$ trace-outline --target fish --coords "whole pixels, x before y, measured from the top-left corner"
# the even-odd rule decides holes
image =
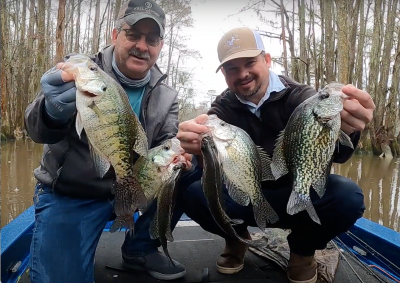
[[[149,206],[152,201],[157,200],[157,208],[153,218],[150,223],[149,232],[151,239],[159,239],[161,245],[165,254],[168,258],[173,266],[175,265],[167,249],[167,241],[174,242],[171,229],[171,223],[172,213],[175,206],[177,190],[175,190],[177,184],[182,170],[186,163],[186,159],[181,155],[185,152],[180,145],[180,141],[175,137],[162,142],[159,146],[149,149],[147,158],[139,157],[134,166],[134,172],[138,179],[143,189]]]
[[[164,253],[167,257],[172,265],[175,266],[175,264],[171,257],[167,248],[167,241],[171,242],[175,241],[174,240],[171,229],[171,221],[176,200],[177,195],[177,191],[176,186],[185,165],[184,163],[180,163],[176,164],[171,164],[168,168],[171,174],[157,195],[157,210],[150,224],[150,239],[156,239],[158,238],[163,249]]]
[[[242,224],[244,220],[238,219],[232,219],[225,213],[223,194],[223,174],[220,162],[219,160],[217,147],[212,136],[207,132],[199,135],[201,153],[203,161],[203,174],[201,179],[202,189],[208,204],[209,209],[215,221],[222,230],[228,235],[250,246],[257,248],[266,245],[264,240],[257,241],[245,239],[239,236],[232,225]]]
[[[133,233],[134,224],[133,215],[137,209],[144,209],[147,205],[146,197],[137,178],[133,173],[133,167],[134,159],[138,156],[146,157],[148,153],[148,143],[146,134],[131,106],[126,93],[120,84],[107,74],[93,61],[86,54],[79,54],[69,57],[61,69],[73,75],[76,86],[76,105],[77,109],[75,127],[80,139],[84,129],[86,134],[90,153],[94,166],[99,178],[103,178],[112,165],[117,179],[112,190],[115,195],[114,210],[117,216],[109,232],[114,232],[125,226]]]
[[[134,175],[138,177],[138,180],[144,192],[148,205],[154,200],[166,180],[170,178],[172,172],[168,166],[172,163],[177,164],[181,159],[181,155],[186,152],[180,145],[180,141],[175,137],[166,140],[156,147],[149,149],[147,157],[140,156],[135,163],[133,167]]]
[[[261,182],[271,175],[271,160],[267,153],[260,147],[256,145],[248,134],[242,129],[226,122],[218,118],[216,114],[211,114],[203,124],[209,129],[217,148],[219,159],[221,163],[224,182],[228,191],[229,196],[237,203],[243,206],[247,206],[251,203],[253,207],[254,215],[257,226],[264,231],[268,224],[273,224],[279,222],[279,217],[275,211],[265,198],[262,192],[261,186]]]
[[[321,225],[321,222],[310,199],[310,188],[312,187],[317,193],[319,197],[324,196],[327,177],[329,174],[336,143],[340,143],[353,149],[353,145],[349,136],[341,130],[341,118],[340,113],[343,109],[343,101],[349,97],[340,91],[344,85],[337,82],[331,82],[314,95],[305,100],[295,108],[288,121],[284,129],[279,133],[271,159],[270,170],[271,175],[266,178],[270,180],[276,180],[289,173],[293,175],[293,188],[287,204],[287,213],[293,215],[302,211],[306,210],[313,221]]]

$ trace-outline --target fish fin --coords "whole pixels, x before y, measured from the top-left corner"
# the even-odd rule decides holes
[[[261,239],[253,240],[246,239],[239,237],[238,237],[240,241],[250,246],[257,249],[258,248],[265,248],[267,245],[267,241],[263,236]]]
[[[279,221],[279,218],[276,212],[262,194],[261,193],[260,197],[263,198],[258,201],[253,203],[253,208],[255,220],[258,226],[263,232],[268,224],[273,224]]]
[[[339,141],[341,144],[351,148],[352,149],[354,149],[353,143],[352,143],[351,139],[344,131],[340,130],[339,133]]]
[[[92,109],[95,114],[96,114],[101,122],[106,123],[106,117],[100,109],[96,104],[95,102],[92,102],[88,107]]]
[[[75,125],[76,130],[79,137],[81,140],[81,134],[84,128],[83,125],[82,119],[79,111],[77,111]]]
[[[106,157],[94,147],[92,143],[88,140],[89,149],[91,157],[93,161],[95,169],[100,178],[103,178],[106,173],[107,173],[109,169],[111,164],[110,163]]]
[[[129,192],[125,195],[120,193],[115,193],[115,197],[114,210],[117,216],[127,214],[132,214],[138,209],[143,209],[147,208],[147,200],[143,191],[141,188],[140,184],[135,176],[127,176],[123,178],[117,178],[117,181],[115,185],[115,192]]]
[[[155,213],[149,227],[149,232],[151,240],[152,239],[157,239],[159,238],[158,225],[158,220],[157,213]]]
[[[229,196],[237,203],[242,206],[248,206],[250,202],[250,198],[249,195],[238,188],[227,178],[225,174],[224,173],[224,178],[226,187],[228,191]]]
[[[129,215],[120,215],[122,216],[117,216],[110,228],[109,230],[112,234],[113,233],[119,230],[120,230],[125,227],[129,230],[130,235],[133,236],[134,232],[134,223],[133,216]]]
[[[261,160],[262,176],[262,180],[260,181],[275,180],[275,178],[273,174],[272,175],[271,165],[272,161],[268,154],[264,151],[264,149],[258,146],[257,147]]]
[[[282,130],[277,139],[276,142],[273,154],[271,166],[270,165],[272,174],[275,178],[275,180],[279,179],[280,177],[289,173],[285,159],[284,154],[283,144],[284,132],[286,130]]]
[[[148,143],[147,139],[145,139],[139,138],[143,136],[146,137],[145,133],[142,134],[136,135],[136,140],[134,145],[133,146],[133,151],[142,156],[147,158],[148,154]],[[139,131],[143,131],[143,128],[140,128]],[[138,127],[141,127],[141,124],[139,123]]]
[[[245,222],[241,219],[231,219],[229,220],[232,225],[239,225],[244,223]]]
[[[312,186],[313,188],[317,193],[320,198],[322,198],[325,192],[326,179],[326,175],[324,174],[323,174],[312,183]]]
[[[293,190],[290,196],[287,206],[287,212],[288,214],[293,215],[302,211],[306,210],[313,221],[319,224],[321,224],[320,220],[313,205],[309,196],[303,195]]]

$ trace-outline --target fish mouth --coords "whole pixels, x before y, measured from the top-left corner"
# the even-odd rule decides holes
[[[97,96],[97,95],[88,91],[83,91],[84,92],[82,92],[84,96],[85,94],[85,96],[93,98]]]

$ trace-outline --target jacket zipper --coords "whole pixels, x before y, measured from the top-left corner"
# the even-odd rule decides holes
[[[141,113],[143,123],[143,127],[146,132],[146,122],[145,118],[147,114],[147,104],[150,97],[151,92],[168,76],[165,74],[161,76],[161,77],[156,83],[153,88],[151,88],[149,92],[146,94],[145,99],[143,102],[142,100]]]

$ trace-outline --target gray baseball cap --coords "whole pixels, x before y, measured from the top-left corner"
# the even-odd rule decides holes
[[[158,4],[151,0],[131,0],[123,5],[120,9],[117,19],[117,21],[123,19],[127,24],[131,26],[135,24],[140,20],[147,18],[153,19],[159,26],[160,30],[160,37],[164,37],[166,19],[165,18],[165,13]]]

